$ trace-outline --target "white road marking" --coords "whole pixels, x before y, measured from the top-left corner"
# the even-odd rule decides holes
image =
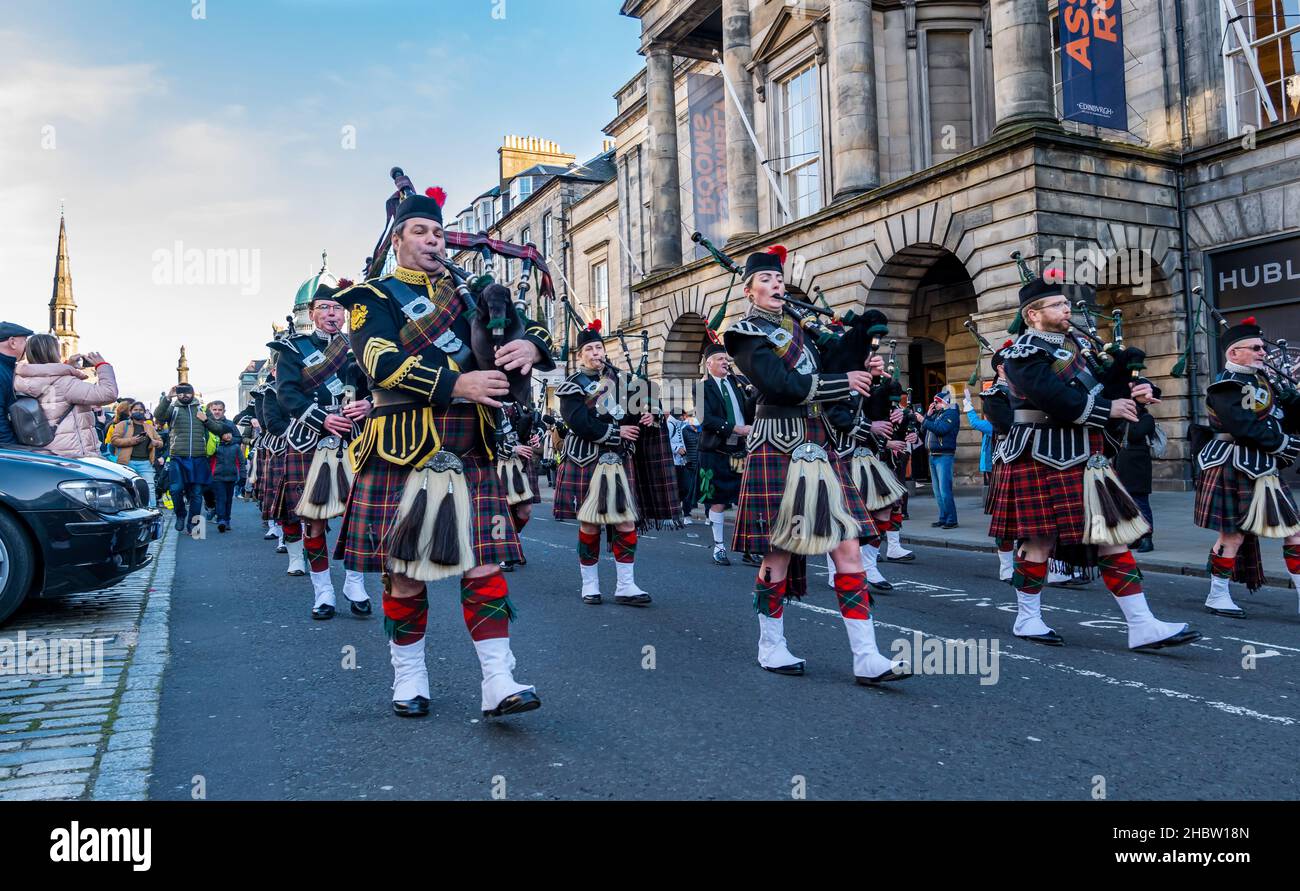
[[[1231,640],[1243,643],[1280,649],[1295,653],[1300,653],[1300,649],[1285,646],[1272,643],[1267,643],[1253,640],[1237,638],[1228,636],[1222,636],[1226,640]]]
[[[1214,701],[1192,694],[1161,687],[1154,687],[1139,681],[1116,678],[1090,670],[1060,663],[1046,661],[1037,657],[1002,650],[1000,655],[1005,658],[1029,662],[1079,677],[1099,680],[1109,686],[1117,686],[1152,694],[1159,694],[1169,698],[1201,704],[1226,714],[1289,726],[1300,725],[1300,719],[1290,717],[1265,714],[1246,707],[1218,701]],[[935,638],[948,643],[957,643],[958,641],[916,629],[875,620],[875,625],[911,635],[916,634]],[[840,616],[839,611],[813,605],[790,599],[789,604],[800,608],[827,615]]]

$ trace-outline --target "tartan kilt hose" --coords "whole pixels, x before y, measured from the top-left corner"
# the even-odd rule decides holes
[[[275,506],[279,492],[279,482],[283,475],[284,454],[272,454],[268,453],[266,462],[259,472],[260,497],[259,501],[263,520],[276,519]]]
[[[1002,470],[997,473],[992,491],[992,508],[989,535],[996,539],[1053,538],[1061,545],[1081,545],[1084,531],[1083,464],[1064,470],[1053,468],[1034,459],[1028,446],[1015,461],[1002,463]],[[1101,434],[1093,433],[1089,438],[1094,454],[1101,449]]]
[[[510,508],[496,473],[495,462],[489,459],[479,439],[476,409],[456,404],[437,416],[437,426],[443,449],[457,453],[463,461],[470,498],[470,537],[474,551],[474,565],[491,565],[506,561],[520,562],[523,556],[518,537],[510,518]],[[385,540],[396,515],[410,467],[396,464],[372,453],[356,475],[334,554],[335,559],[343,559],[346,569],[362,572],[387,572]]]
[[[314,448],[307,452],[299,452],[287,446],[279,461],[280,472],[277,482],[277,491],[273,504],[272,517],[282,523],[297,521],[296,507],[304,492],[307,477],[315,452]]]
[[[731,457],[725,453],[701,450],[699,454],[699,474],[698,497],[699,503],[706,505],[720,504],[730,508],[738,503],[740,495],[742,475],[731,469]]]
[[[1193,519],[1196,526],[1220,532],[1243,532],[1241,525],[1249,509],[1254,493],[1255,481],[1235,467],[1230,459],[1219,466],[1201,470],[1197,477]],[[1296,504],[1294,495],[1284,482],[1281,490],[1294,509]]]
[[[576,520],[578,512],[588,493],[588,487],[598,465],[598,458],[591,461],[585,466],[579,466],[569,458],[565,458],[557,470],[553,509],[553,517],[558,520]],[[622,460],[631,491],[636,493],[636,480],[634,462],[630,455],[625,454]]]
[[[731,546],[733,551],[765,554],[770,551],[769,534],[777,518],[791,461],[790,457],[769,443],[761,443],[749,452],[741,482],[735,529]],[[848,463],[842,460],[829,445],[824,425],[820,419],[809,419],[807,427],[807,441],[820,445],[827,450],[831,463],[840,482],[846,507],[859,524],[861,536],[876,534],[876,528],[858,490],[851,480]]]

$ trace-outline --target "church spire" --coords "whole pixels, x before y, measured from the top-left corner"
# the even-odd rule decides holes
[[[61,209],[60,222],[52,296],[49,305],[49,329],[59,340],[62,359],[79,352],[79,337],[77,333],[75,320],[77,307],[73,295],[70,267],[67,244],[66,223]]]

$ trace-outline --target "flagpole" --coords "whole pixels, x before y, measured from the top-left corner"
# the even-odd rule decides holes
[[[739,98],[722,62],[721,54],[715,49],[712,54],[719,64],[719,69],[732,100],[733,105],[739,117],[742,122],[760,160],[760,165],[766,173],[783,212],[788,220],[793,220],[793,216],[784,193],[774,173],[768,165],[768,161],[751,124],[741,106]]]

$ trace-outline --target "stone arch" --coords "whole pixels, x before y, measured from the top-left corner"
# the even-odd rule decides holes
[[[701,358],[706,338],[706,318],[696,311],[686,311],[675,318],[668,332],[660,361],[661,373],[660,378],[663,385],[677,387],[672,392],[682,394],[674,398],[685,400],[683,407],[690,411],[694,408],[690,385],[701,376]]]

